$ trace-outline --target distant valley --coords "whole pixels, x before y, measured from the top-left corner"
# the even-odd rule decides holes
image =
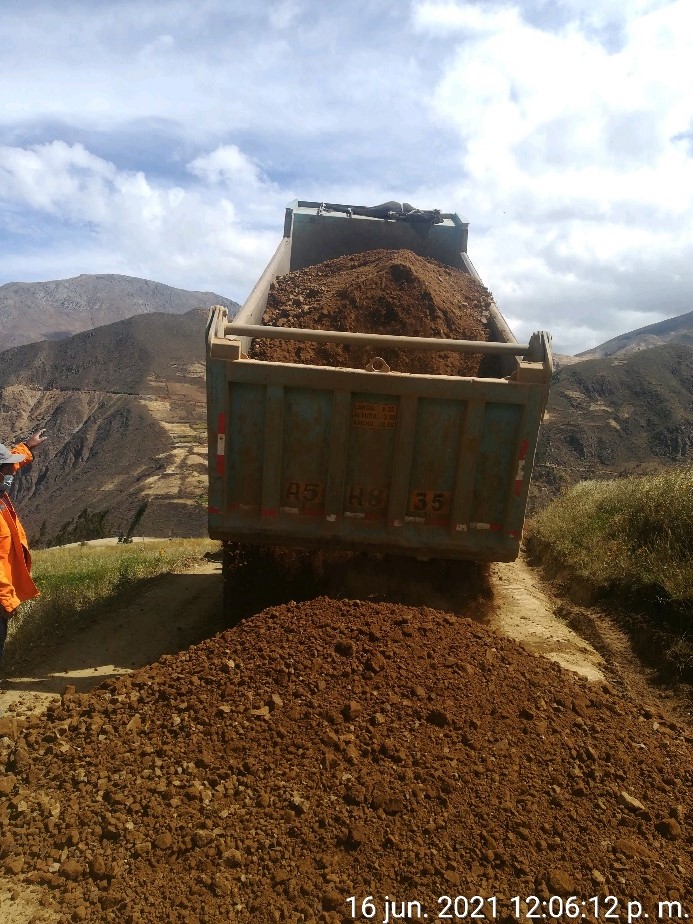
[[[124,535],[130,530],[153,536],[204,536],[207,528],[207,471],[204,345],[205,309],[196,309],[180,315],[156,313],[140,315],[56,342],[35,343],[0,353],[0,441],[8,442],[27,435],[38,426],[46,427],[50,437],[36,452],[36,459],[18,480],[17,503],[33,544],[60,544],[101,535]]]

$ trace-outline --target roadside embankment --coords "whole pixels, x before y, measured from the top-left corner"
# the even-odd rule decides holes
[[[86,622],[100,607],[112,607],[136,590],[138,583],[155,576],[183,571],[205,554],[219,548],[219,544],[206,539],[186,539],[172,540],[161,539],[153,541],[138,541],[121,545],[101,539],[93,543],[80,543],[33,552],[33,575],[42,592],[39,597],[24,604],[10,622],[10,634],[5,656],[5,668],[10,670],[38,645],[50,644],[58,636],[82,621]]]
[[[578,603],[604,603],[628,632],[635,647],[648,663],[657,667],[663,679],[693,682],[693,466],[683,466],[654,476],[625,478],[607,482],[585,481],[573,487],[537,515],[529,526],[528,549],[532,562],[539,565]]]

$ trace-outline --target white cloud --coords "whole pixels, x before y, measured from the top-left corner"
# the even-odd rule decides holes
[[[518,15],[516,9],[510,6],[497,9],[478,6],[471,3],[437,2],[437,0],[425,0],[425,2],[415,3],[412,9],[412,18],[414,27],[419,30],[445,34],[459,32],[464,32],[478,35],[491,33],[502,27],[504,23],[514,24]]]
[[[92,155],[81,145],[68,146],[61,140],[27,149],[0,145],[0,195],[3,199],[55,214],[67,210],[76,218],[86,206],[91,210],[102,199],[105,190],[117,175],[114,166]]]
[[[232,187],[238,184],[254,187],[268,182],[266,178],[262,176],[260,169],[235,145],[223,145],[208,154],[197,157],[188,166],[192,173],[212,184],[222,184]]]
[[[689,0],[411,0],[354,0],[348,4],[326,4],[317,0],[270,0],[252,5],[239,0],[160,0],[156,3],[28,0],[3,11],[4,54],[0,57],[0,235],[4,248],[0,269],[2,280],[55,275],[55,254],[66,254],[64,273],[118,271],[243,298],[280,238],[284,206],[294,197],[370,204],[391,198],[459,212],[470,220],[470,256],[522,338],[537,327],[553,328],[561,351],[584,349],[626,329],[635,317],[644,323],[690,309],[693,257],[692,72],[689,63]]]
[[[592,0],[551,0],[559,9],[570,16],[578,19],[585,24],[599,27],[609,23],[628,21],[652,11],[668,5],[669,0],[600,0],[596,2]]]
[[[594,326],[560,324],[562,349],[583,349],[585,332],[591,328],[594,343],[622,330],[634,314],[646,323],[687,309],[685,292],[679,287],[673,311],[652,299],[649,318],[627,300],[638,299],[638,277],[645,273],[658,275],[657,267],[679,270],[689,280],[693,246],[693,169],[686,146],[671,139],[690,125],[693,79],[686,36],[690,15],[686,1],[666,3],[632,2],[610,8],[623,16],[623,43],[615,53],[592,39],[577,19],[552,32],[524,20],[518,7],[497,10],[450,3],[422,3],[414,9],[414,24],[418,30],[464,34],[456,44],[434,94],[433,105],[441,123],[455,125],[462,144],[461,165],[468,177],[456,190],[473,219],[470,244],[484,268],[482,276],[498,280],[509,311],[530,310],[553,304],[558,314],[581,294]],[[474,220],[488,227],[482,241],[474,237]],[[586,4],[575,2],[563,4],[577,14],[586,11]],[[597,276],[603,280],[599,291],[590,293],[590,280]],[[519,328],[527,332],[530,321],[520,313]],[[603,305],[601,313],[592,309],[592,297]]]
[[[267,14],[268,20],[272,27],[278,29],[288,29],[295,25],[301,12],[301,8],[298,3],[287,0],[280,0],[280,2],[270,4]]]
[[[112,256],[92,267],[91,272],[123,271],[125,266],[132,275],[140,275],[188,288],[211,288],[238,300],[246,294],[279,240],[283,205],[289,194],[263,181],[262,176],[238,148],[219,149],[190,163],[191,172],[207,180],[223,179],[224,187],[221,193],[216,186],[201,184],[186,188],[154,181],[140,171],[125,171],[87,151],[83,146],[55,142],[30,148],[0,147],[0,198],[61,220],[71,227],[82,225],[86,232],[84,252],[75,254],[82,273],[85,256],[102,261],[112,245]],[[258,209],[274,213],[276,232],[253,229],[238,222],[239,205],[246,217]],[[67,265],[63,275],[70,276],[74,271]]]
[[[176,40],[171,34],[163,34],[158,36],[143,46],[139,54],[139,58],[145,65],[153,63],[161,63],[171,59],[172,55],[176,53]]]
[[[3,10],[3,32],[13,38],[3,48],[0,66],[3,96],[0,124],[24,120],[29,112],[34,119],[58,119],[104,129],[136,119],[165,118],[177,124],[181,133],[210,138],[219,136],[231,128],[251,124],[259,112],[281,112],[281,95],[271,93],[288,56],[288,46],[266,28],[266,16],[262,4],[248,6],[229,1],[191,3],[170,0],[145,5],[130,1],[84,5],[72,0],[56,5],[29,0],[21,10]]]

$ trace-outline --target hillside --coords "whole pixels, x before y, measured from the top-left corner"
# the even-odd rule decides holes
[[[214,293],[183,290],[145,279],[111,274],[97,274],[52,281],[32,283],[13,282],[0,286],[0,351],[19,345],[45,340],[59,340],[107,324],[126,319],[135,315],[156,312],[180,314],[196,308],[207,308],[214,304],[223,304],[233,313],[239,308],[236,303]]]
[[[181,315],[157,313],[141,315],[80,334],[67,340],[26,345],[0,353],[0,441],[9,442],[45,425],[51,438],[38,449],[36,462],[19,479],[17,501],[32,541],[44,544],[96,535],[124,534],[140,513],[138,532],[156,536],[206,536],[206,443],[204,349],[205,310],[196,309]]]
[[[545,422],[540,432],[530,503],[533,509],[557,494],[561,487],[589,478],[624,473],[639,474],[690,458],[693,451],[693,346],[673,343],[609,358],[588,360],[561,368],[554,376]]]
[[[622,334],[605,342],[590,350],[582,352],[576,355],[575,359],[581,360],[602,358],[634,352],[670,343],[683,344],[693,346],[693,311]]]

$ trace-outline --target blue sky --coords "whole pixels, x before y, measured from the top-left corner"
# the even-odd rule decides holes
[[[110,272],[145,277],[184,288],[212,290],[242,302],[279,241],[285,205],[294,198],[373,204],[390,198],[461,214],[470,221],[469,254],[520,340],[539,328],[551,331],[558,352],[578,352],[628,330],[693,310],[693,70],[690,65],[691,6],[689,0],[522,0],[514,3],[449,0],[321,0],[197,0],[88,0],[0,0],[0,284]]]

